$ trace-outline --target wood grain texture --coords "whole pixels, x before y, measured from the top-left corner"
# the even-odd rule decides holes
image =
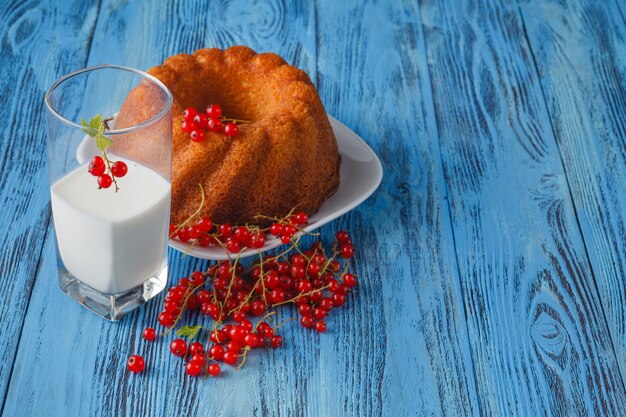
[[[3,404],[13,366],[13,361],[27,308],[48,222],[48,189],[45,168],[45,128],[43,102],[44,92],[57,77],[74,69],[84,66],[91,36],[95,25],[98,5],[74,1],[31,2],[0,3],[0,54],[4,63],[0,66],[0,98],[3,110],[0,114],[0,187],[1,224],[0,239],[3,243],[0,259],[0,366],[0,400]]]
[[[552,1],[522,3],[521,9],[531,48],[536,62],[554,131],[562,156],[578,218],[610,328],[616,356],[620,363],[623,379],[626,374],[626,97],[626,27],[623,13],[617,2],[611,1],[601,3],[581,0],[564,3]]]
[[[626,395],[609,333],[575,216],[564,173],[517,7],[514,3],[490,1],[456,2],[425,0],[421,5],[432,85],[442,150],[444,172],[450,197],[452,220],[481,409],[484,415],[558,415],[623,416],[626,411]]]
[[[480,415],[469,348],[443,175],[418,6],[415,2],[360,2],[358,7],[335,1],[320,1],[318,9],[318,88],[327,105],[327,110],[345,122],[370,143],[383,162],[385,174],[380,190],[362,209],[347,215],[345,221],[364,248],[358,261],[367,284],[362,288],[355,306],[355,314],[348,316],[343,331],[350,346],[339,359],[346,369],[326,376],[338,395],[353,398],[344,408],[328,408],[318,415],[374,415],[399,416]],[[351,339],[356,329],[358,334],[373,334],[360,345]],[[370,375],[361,369],[369,367],[380,370],[380,375]]]

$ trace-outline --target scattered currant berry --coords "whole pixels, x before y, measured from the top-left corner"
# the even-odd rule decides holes
[[[305,328],[309,328],[313,327],[315,323],[314,319],[310,316],[302,316],[300,320],[300,322],[301,326]]]
[[[133,355],[128,358],[127,363],[127,367],[131,372],[136,373],[140,373],[144,370],[145,366],[145,363],[143,357],[139,355]]]
[[[188,375],[196,377],[197,376],[202,372],[202,365],[204,364],[194,361],[189,361],[185,366],[185,371]]]
[[[112,178],[107,174],[103,174],[98,177],[97,182],[100,188],[106,189],[110,187],[112,183]]]
[[[214,376],[214,377],[219,375],[221,371],[219,364],[215,363],[213,363],[209,365],[207,370],[209,375]]]
[[[199,286],[203,284],[204,284],[205,278],[204,280],[204,276],[201,271],[196,271],[191,274],[189,279],[190,283],[194,286]]]
[[[344,243],[340,248],[341,255],[345,258],[348,259],[352,258],[354,255],[354,249],[353,245],[349,243]]]
[[[204,353],[204,348],[201,342],[193,342],[189,344],[189,352],[191,355],[202,354]]]
[[[165,327],[169,327],[173,325],[175,321],[175,317],[170,313],[165,311],[161,312],[158,318],[159,323],[163,326]]]
[[[239,356],[238,353],[228,350],[230,351],[225,352],[223,358],[223,360],[226,364],[231,365],[235,365],[238,361]]]
[[[215,360],[219,361],[223,359],[225,352],[225,348],[221,345],[217,344],[212,346],[209,351],[209,356]]]
[[[282,346],[283,345],[283,341],[281,336],[277,335],[271,337],[270,343],[273,348],[278,348]]]
[[[172,353],[176,356],[180,357],[185,355],[187,352],[187,345],[185,341],[181,339],[175,339],[171,342],[170,347],[170,349]]]
[[[355,275],[348,273],[344,275],[343,280],[344,285],[349,288],[355,287],[357,284],[357,279]]]
[[[127,164],[125,162],[121,161],[117,161],[112,164],[111,169],[111,173],[116,177],[123,177],[127,174],[128,170]]]
[[[315,330],[318,332],[322,333],[326,331],[327,329],[326,322],[321,320],[315,323]]]
[[[149,328],[145,328],[143,332],[143,337],[145,340],[152,341],[156,338],[156,333],[154,328],[148,327]]]

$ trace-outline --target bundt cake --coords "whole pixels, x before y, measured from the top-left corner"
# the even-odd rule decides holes
[[[217,223],[246,224],[268,224],[256,215],[283,217],[293,208],[313,214],[338,189],[340,159],[335,138],[324,108],[314,86],[305,72],[288,64],[278,55],[271,53],[257,53],[243,45],[224,49],[201,49],[191,55],[181,54],[167,58],[163,64],[147,71],[168,86],[173,95],[172,224],[178,224],[193,214],[201,204],[201,192],[198,184],[202,184],[206,197],[200,216],[209,216]],[[231,140],[222,133],[207,132],[205,140],[199,143],[193,141],[181,128],[184,108],[204,109],[211,103],[218,103],[227,117],[246,120],[251,123],[241,125],[237,138]],[[147,85],[141,84],[128,95],[117,117],[116,128],[131,126],[146,119],[145,114],[154,113],[152,93]],[[132,145],[123,151],[132,157]],[[115,148],[125,148],[125,143],[116,143]]]

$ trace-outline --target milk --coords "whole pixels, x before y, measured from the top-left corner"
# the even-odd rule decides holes
[[[103,293],[118,294],[137,286],[161,271],[167,264],[167,240],[171,195],[171,185],[157,173],[146,167],[132,161],[110,155],[110,160],[122,160],[127,163],[128,173],[117,180],[120,190],[115,193],[115,183],[109,189],[98,189],[97,178],[88,173],[87,165],[82,166],[64,176],[51,186],[51,203],[58,248],[62,260],[69,273],[82,282]]]

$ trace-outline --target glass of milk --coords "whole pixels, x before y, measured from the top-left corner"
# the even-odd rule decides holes
[[[48,140],[47,146],[51,202],[60,286],[66,294],[97,314],[110,320],[117,320],[159,293],[167,283],[167,243],[171,200],[172,94],[159,80],[142,71],[115,65],[101,65],[80,70],[65,76],[55,82],[45,95],[47,112]],[[98,182],[103,170],[113,180],[108,188],[100,187],[108,181]],[[89,165],[98,156],[103,165]],[[82,123],[82,118],[91,125],[86,128]]]

